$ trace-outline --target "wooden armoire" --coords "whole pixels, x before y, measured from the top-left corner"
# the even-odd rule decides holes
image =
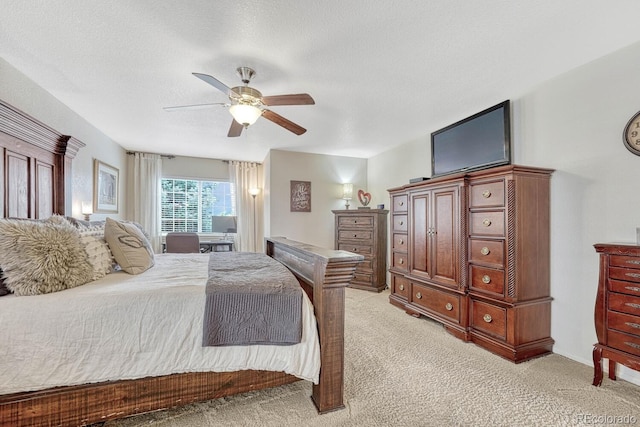
[[[391,289],[390,302],[415,316],[423,315],[441,322],[449,332],[461,339],[473,342],[513,362],[519,362],[551,352],[553,343],[550,333],[551,299],[549,295],[550,255],[549,233],[550,211],[550,178],[553,170],[515,165],[509,165],[479,171],[449,175],[389,190],[391,201]]]

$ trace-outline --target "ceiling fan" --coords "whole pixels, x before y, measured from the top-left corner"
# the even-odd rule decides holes
[[[228,106],[233,119],[227,137],[239,137],[243,129],[253,124],[261,116],[286,129],[298,135],[304,134],[306,129],[276,113],[264,107],[267,106],[298,105],[311,105],[315,103],[312,97],[306,93],[270,96],[263,96],[261,92],[249,86],[249,82],[256,74],[254,70],[248,67],[240,67],[236,69],[244,85],[231,88],[210,75],[199,73],[191,73],[195,76],[226,94],[229,98],[231,104],[223,103],[200,104],[171,107],[165,107],[164,111],[173,111],[206,107],[217,105]]]

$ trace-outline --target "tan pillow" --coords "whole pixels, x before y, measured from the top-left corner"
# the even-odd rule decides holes
[[[116,261],[122,270],[130,274],[139,274],[154,266],[154,255],[150,243],[138,227],[131,223],[127,223],[106,218],[104,237]]]

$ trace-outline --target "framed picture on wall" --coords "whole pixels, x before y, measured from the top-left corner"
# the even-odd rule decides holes
[[[307,181],[290,181],[290,212],[311,212],[311,182]]]
[[[119,170],[116,168],[94,158],[94,173],[93,206],[95,213],[118,213],[118,196],[119,174]]]

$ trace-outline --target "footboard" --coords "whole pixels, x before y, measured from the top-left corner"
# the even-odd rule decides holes
[[[266,250],[267,254],[287,266],[294,274],[313,302],[319,333],[321,352],[321,367],[319,384],[313,386],[313,401],[320,413],[336,410],[344,407],[343,399],[344,389],[344,321],[345,316],[344,297],[344,290],[353,276],[356,267],[365,257],[345,251],[325,249],[279,237],[266,239]]]

